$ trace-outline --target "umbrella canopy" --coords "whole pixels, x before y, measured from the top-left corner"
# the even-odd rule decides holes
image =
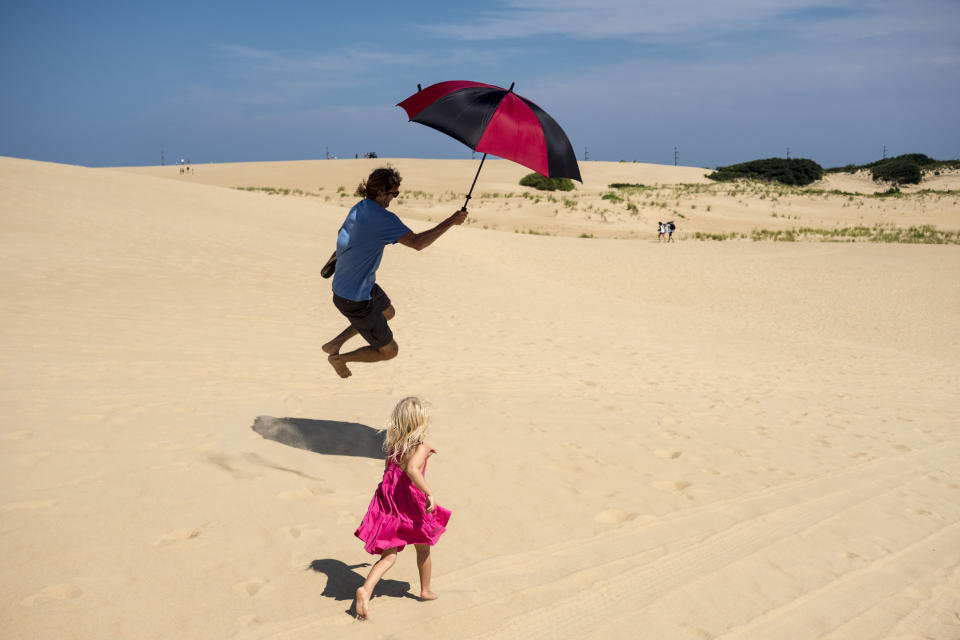
[[[548,177],[566,177],[582,182],[576,158],[568,138],[556,121],[533,102],[512,92],[513,85],[508,89],[470,81],[448,81],[432,85],[415,93],[398,104],[405,110],[410,120],[436,129],[462,142],[473,150],[511,160]]]

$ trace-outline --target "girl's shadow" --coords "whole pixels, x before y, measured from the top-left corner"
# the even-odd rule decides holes
[[[316,572],[326,574],[327,580],[324,590],[320,595],[340,601],[351,600],[351,605],[347,612],[351,617],[356,615],[354,601],[357,589],[364,584],[365,576],[353,570],[370,566],[369,562],[350,566],[336,559],[319,559],[311,562],[309,568]],[[376,586],[371,597],[386,596],[398,598],[408,598],[419,599],[410,592],[410,582],[387,579],[381,579]]]

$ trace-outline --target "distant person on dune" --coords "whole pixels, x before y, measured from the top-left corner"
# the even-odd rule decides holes
[[[334,306],[349,320],[350,326],[322,347],[331,365],[340,377],[347,378],[352,374],[347,365],[351,362],[375,362],[392,359],[399,351],[388,322],[395,314],[395,309],[385,291],[374,282],[381,261],[384,247],[397,242],[419,251],[429,246],[453,226],[463,224],[467,216],[467,209],[461,209],[431,229],[420,233],[414,233],[393,213],[387,210],[391,201],[399,195],[400,175],[394,168],[378,168],[358,188],[358,194],[366,197],[352,207],[339,231],[336,252],[321,272],[326,277],[331,268],[335,268],[332,286]],[[344,343],[358,333],[365,339],[369,345],[344,354],[339,353]]]

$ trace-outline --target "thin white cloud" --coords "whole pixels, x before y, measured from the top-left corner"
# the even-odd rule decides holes
[[[405,66],[430,64],[432,57],[424,53],[406,53],[391,51],[382,51],[366,48],[349,48],[326,52],[292,53],[266,50],[236,45],[224,45],[219,47],[219,51],[225,59],[261,71],[291,74],[301,73],[332,72],[347,74],[373,68],[388,66]]]
[[[480,19],[467,24],[425,25],[431,32],[457,38],[482,39],[520,38],[547,34],[582,39],[596,39],[638,37],[655,40],[696,36],[701,39],[706,35],[755,28],[785,12],[810,8],[823,4],[809,0],[744,0],[709,2],[690,0],[597,0],[589,3],[579,0],[509,0],[501,9],[485,12]],[[835,2],[833,6],[855,4],[851,2]]]
[[[472,47],[459,44],[439,51],[362,48],[339,48],[329,51],[293,51],[260,48],[234,44],[226,44],[213,48],[212,57],[217,71],[214,82],[183,85],[170,105],[177,108],[197,108],[245,118],[253,114],[309,114],[310,105],[344,102],[353,105],[341,107],[348,110],[364,109],[364,98],[372,93],[397,93],[397,100],[406,89],[413,90],[418,81],[425,85],[450,78],[459,69],[468,75],[498,72],[511,60],[527,54],[534,49],[509,46],[491,48],[486,43]]]
[[[497,9],[486,10],[468,24],[426,24],[420,26],[434,35],[464,40],[522,39],[550,35],[582,40],[636,39],[651,43],[674,45],[689,43],[706,44],[716,40],[734,42],[739,34],[769,30],[794,34],[800,37],[814,37],[822,29],[843,29],[846,38],[893,36],[918,29],[946,33],[954,31],[960,14],[960,4],[952,0],[912,0],[908,3],[878,0],[719,0],[712,2],[697,0],[507,0]]]
[[[380,50],[368,48],[346,48],[328,52],[288,52],[267,50],[237,45],[222,45],[216,49],[223,60],[246,72],[254,71],[264,73],[289,74],[302,74],[314,77],[322,73],[327,77],[349,77],[361,73],[370,73],[375,75],[395,69],[429,69],[462,65],[474,67],[494,67],[517,56],[529,54],[532,48],[514,46],[492,49],[483,44],[475,47],[453,46],[445,49],[442,45],[438,50]]]

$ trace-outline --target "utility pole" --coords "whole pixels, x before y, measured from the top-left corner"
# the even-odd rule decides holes
[[[786,152],[786,159],[790,160],[790,149],[791,148],[787,147]]]
[[[674,165],[678,167],[678,159],[679,153],[678,148],[679,147],[675,146],[674,151]]]
[[[328,146],[325,146],[325,156],[328,161],[330,159],[329,150]]]
[[[165,157],[164,150],[161,150],[161,166],[165,166]]]
[[[587,161],[589,157],[588,150],[587,146],[585,145],[584,149],[584,153],[583,160],[586,161]]]
[[[886,145],[883,145],[883,149],[882,156],[883,159],[886,159],[887,155],[887,149]]]

